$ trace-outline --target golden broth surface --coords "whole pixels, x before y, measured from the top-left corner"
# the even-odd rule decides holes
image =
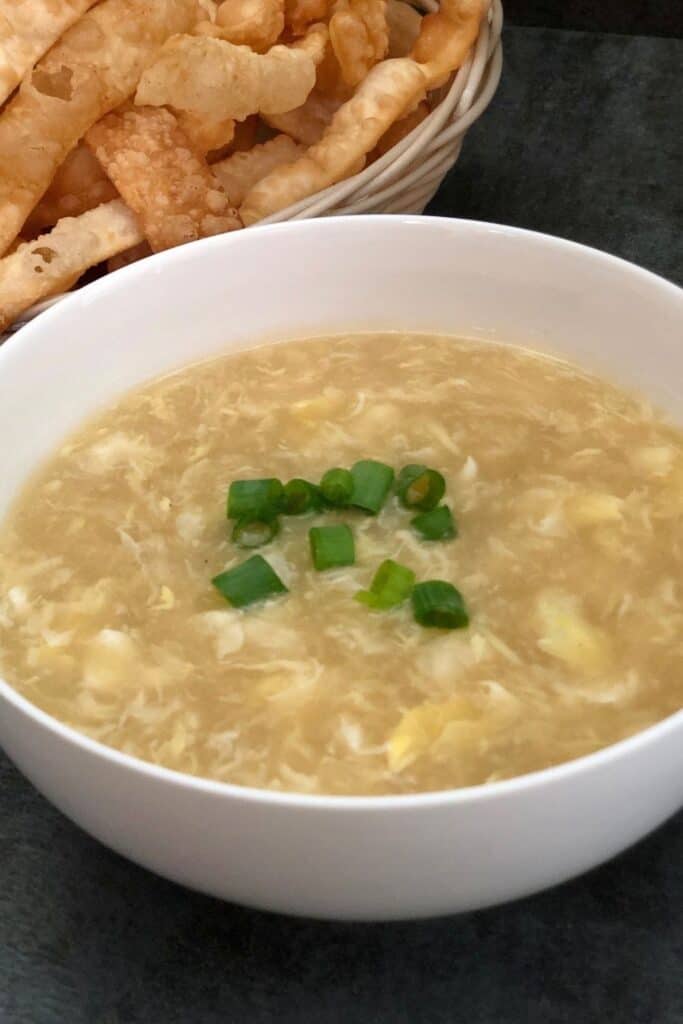
[[[587,754],[658,721],[683,706],[683,437],[660,421],[646,403],[566,364],[517,349],[437,337],[388,334],[337,337],[261,347],[182,370],[128,395],[71,436],[25,488],[0,534],[0,665],[6,678],[33,703],[82,732],[130,754],[178,770],[245,785],[328,794],[389,794],[450,788],[506,778]],[[263,476],[319,478],[331,466],[345,466],[372,457],[396,467],[419,461],[442,471],[460,535],[450,542],[423,542],[409,526],[410,514],[392,497],[377,518],[353,511],[282,519],[280,536],[260,550],[288,586],[289,594],[243,611],[231,608],[210,585],[211,577],[249,557],[231,542],[224,503],[231,480]],[[448,579],[462,591],[471,614],[470,628],[453,631],[426,629],[414,622],[409,602],[393,612],[372,612],[352,598],[389,556],[414,569],[419,579]],[[356,538],[356,566],[319,574],[312,568],[307,535],[311,525],[340,520],[350,523]]]

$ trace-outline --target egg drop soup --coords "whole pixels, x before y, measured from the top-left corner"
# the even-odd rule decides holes
[[[632,735],[683,706],[683,437],[640,400],[572,366],[524,350],[441,337],[387,334],[342,336],[260,347],[183,369],[124,397],[68,438],[24,488],[0,532],[0,670],[17,691],[61,722],[120,751],[174,770],[247,786],[325,794],[399,794],[459,787],[504,779],[579,757]],[[301,478],[317,484],[327,470],[371,459],[391,467],[421,464],[442,474],[457,535],[428,540],[392,488],[377,516],[345,505],[278,517],[275,536],[254,551],[237,546],[225,511],[232,481]],[[439,580],[458,588],[470,622],[451,629],[421,624],[411,597],[379,610],[355,599],[387,558],[414,573],[416,582]],[[210,581],[256,555],[265,559],[283,589],[244,607],[234,606]],[[312,559],[309,530],[337,525],[351,529],[354,563],[318,570]]]

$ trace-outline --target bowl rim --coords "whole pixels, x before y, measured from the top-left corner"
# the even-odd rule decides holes
[[[209,779],[166,768],[119,751],[68,726],[36,706],[0,676],[0,698],[40,728],[48,731],[56,738],[117,768],[142,775],[153,782],[164,783],[189,791],[251,803],[308,810],[356,812],[374,810],[387,812],[443,806],[453,807],[476,804],[557,784],[601,770],[626,756],[642,753],[676,732],[683,734],[683,709],[626,738],[587,755],[504,780],[457,788],[414,793],[365,796],[306,793],[265,789]],[[458,218],[376,214],[305,219],[260,226],[243,234],[214,236],[163,252],[95,281],[60,301],[20,329],[8,344],[0,347],[0,377],[4,365],[12,360],[12,353],[51,327],[53,321],[86,300],[89,304],[151,273],[158,274],[166,266],[200,257],[202,252],[244,244],[242,240],[270,234],[368,230],[402,230],[419,226],[424,230],[440,229],[455,235],[500,235],[574,253],[581,258],[612,266],[665,293],[669,299],[679,303],[683,316],[683,289],[670,280],[629,261],[581,243],[524,228]]]
[[[40,727],[62,740],[119,768],[142,775],[153,781],[170,784],[206,795],[307,810],[320,809],[347,811],[376,810],[393,811],[441,806],[459,806],[485,802],[513,794],[517,795],[599,771],[626,756],[640,753],[679,731],[683,740],[683,709],[643,730],[590,754],[508,779],[470,786],[405,794],[391,794],[367,796],[303,793],[295,791],[272,790],[219,781],[166,768],[122,752],[67,726],[32,703],[0,677],[0,703],[4,700]]]
[[[624,258],[586,244],[547,233],[516,226],[472,219],[435,215],[397,214],[342,214],[298,219],[274,223],[255,224],[245,231],[225,233],[200,239],[157,253],[105,275],[76,290],[62,294],[38,315],[21,325],[12,335],[9,344],[0,344],[0,374],[5,360],[10,360],[17,347],[16,338],[20,336],[24,345],[30,343],[38,324],[47,324],[63,310],[75,309],[78,304],[90,304],[129,281],[134,285],[136,277],[157,276],[169,265],[190,263],[202,253],[225,248],[229,253],[231,246],[251,244],[263,234],[314,233],[322,231],[361,231],[365,228],[385,231],[420,230],[433,230],[455,235],[464,234],[472,237],[501,236],[574,254],[595,264],[611,266],[650,287],[658,289],[680,304],[683,313],[683,287],[662,275]]]

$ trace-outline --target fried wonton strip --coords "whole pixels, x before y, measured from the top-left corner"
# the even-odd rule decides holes
[[[320,65],[324,58],[328,47],[329,39],[329,31],[327,25],[321,23],[317,23],[309,26],[305,34],[290,44],[291,49],[299,52],[303,52],[309,55],[316,67]]]
[[[196,30],[207,34],[215,34],[236,45],[246,45],[256,52],[263,53],[276,43],[283,31],[285,22],[284,13],[284,0],[226,0],[218,7],[215,24],[209,27],[214,31],[207,31],[205,23]]]
[[[301,40],[298,47],[277,45],[264,54],[256,54],[248,49],[213,37],[180,35],[168,40],[154,61],[142,75],[136,94],[136,104],[156,106],[169,105],[175,109],[214,119],[229,118],[242,120],[254,112],[277,113],[300,106],[305,100],[315,84],[316,71],[315,56],[322,48],[318,40],[327,36],[326,26],[315,26],[310,32],[311,40],[307,47]]]
[[[388,57],[399,57],[408,55],[412,49],[419,35],[422,21],[422,17],[415,8],[403,0],[387,0],[386,15],[389,33]]]
[[[259,181],[274,169],[297,159],[305,150],[287,135],[279,135],[244,152],[239,152],[213,165],[212,171],[221,183],[232,204],[239,205],[249,190]]]
[[[355,87],[367,74],[371,67],[383,59],[387,52],[389,35],[386,14],[386,0],[337,0],[334,13],[329,24],[329,31],[331,44],[340,66],[344,81],[351,87]]]
[[[315,88],[302,106],[293,110],[279,114],[263,115],[263,120],[271,127],[290,136],[297,141],[310,146],[318,141],[331,121],[334,114],[341,105],[341,101],[322,95]]]
[[[240,210],[244,224],[252,224],[345,178],[357,168],[359,160],[374,148],[388,127],[410,110],[424,97],[425,77],[420,67],[411,60],[405,58],[382,62],[374,67],[349,101],[339,108],[321,139],[295,162],[273,171],[248,193]]]
[[[162,108],[139,107],[114,112],[102,119],[87,132],[85,140],[112,180],[123,198],[137,216],[145,236],[154,252],[211,235],[238,229],[241,224],[221,186],[203,159],[194,151],[171,112]]]
[[[30,238],[55,225],[61,217],[76,216],[118,196],[117,191],[97,159],[85,144],[79,143],[68,155],[57,171],[46,193],[28,217],[23,230]],[[235,121],[215,122],[188,114],[179,114],[177,118],[181,128],[195,149],[202,154],[215,150],[232,142],[235,130]]]
[[[285,0],[285,24],[289,32],[295,36],[303,35],[311,24],[325,19],[332,0]]]
[[[99,162],[84,144],[79,144],[68,155],[57,171],[46,193],[28,217],[24,231],[31,235],[35,235],[55,225],[60,218],[69,216],[74,217],[116,197],[116,189],[104,172]]]
[[[18,249],[22,245],[31,240],[30,238],[26,238],[21,235],[18,235],[9,247],[7,251],[7,255],[10,255]]]
[[[23,82],[18,92],[0,115],[0,252],[4,252],[50,183],[58,167],[91,125],[107,112],[117,106],[133,91],[142,71],[168,36],[191,25],[196,15],[196,0],[103,0],[70,28]]]
[[[422,65],[429,82],[430,88],[439,83],[463,64],[478,35],[481,22],[489,6],[488,0],[441,0],[439,11],[425,16],[422,20],[420,33],[413,48],[412,55],[413,59]]]
[[[143,235],[135,215],[121,200],[114,200],[76,218],[65,218],[50,232],[30,242],[24,243],[13,253],[0,260],[0,329],[6,327],[22,312],[38,301],[67,287],[87,269],[142,241]]]
[[[423,101],[405,117],[391,125],[381,138],[369,157],[370,162],[381,157],[414,130],[430,114],[430,109],[427,103]]]
[[[210,151],[219,149],[230,144],[234,138],[235,130],[235,121],[231,118],[227,118],[216,120],[206,117],[202,117],[190,112],[174,111],[178,123],[186,136],[197,152],[204,155]]]
[[[27,73],[68,28],[92,6],[95,0],[9,0],[0,0],[0,104],[2,104]]]
[[[198,17],[207,19],[211,23],[215,22],[219,4],[218,4],[217,0],[197,0],[199,10],[198,13]]]

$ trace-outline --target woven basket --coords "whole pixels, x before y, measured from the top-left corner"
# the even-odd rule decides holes
[[[440,102],[421,124],[383,156],[358,174],[258,222],[257,226],[289,220],[323,216],[368,213],[421,213],[434,195],[446,174],[458,159],[466,131],[485,110],[495,93],[502,70],[501,36],[503,17],[501,0],[491,0],[487,17],[483,21],[477,42],[466,62],[442,90]],[[61,294],[46,299],[27,310],[8,330],[7,334],[12,333],[65,296]],[[414,6],[426,12],[437,11],[438,0],[412,0]],[[0,335],[1,343],[7,335]]]
[[[320,216],[368,213],[421,213],[434,195],[446,174],[458,159],[465,132],[484,111],[493,97],[500,79],[502,64],[501,36],[503,13],[500,0],[491,0],[488,16],[483,22],[477,42],[469,58],[442,92],[440,103],[421,124],[382,157],[356,175],[260,221],[259,225]],[[437,11],[439,4],[434,0],[412,0],[414,6],[426,12]]]

